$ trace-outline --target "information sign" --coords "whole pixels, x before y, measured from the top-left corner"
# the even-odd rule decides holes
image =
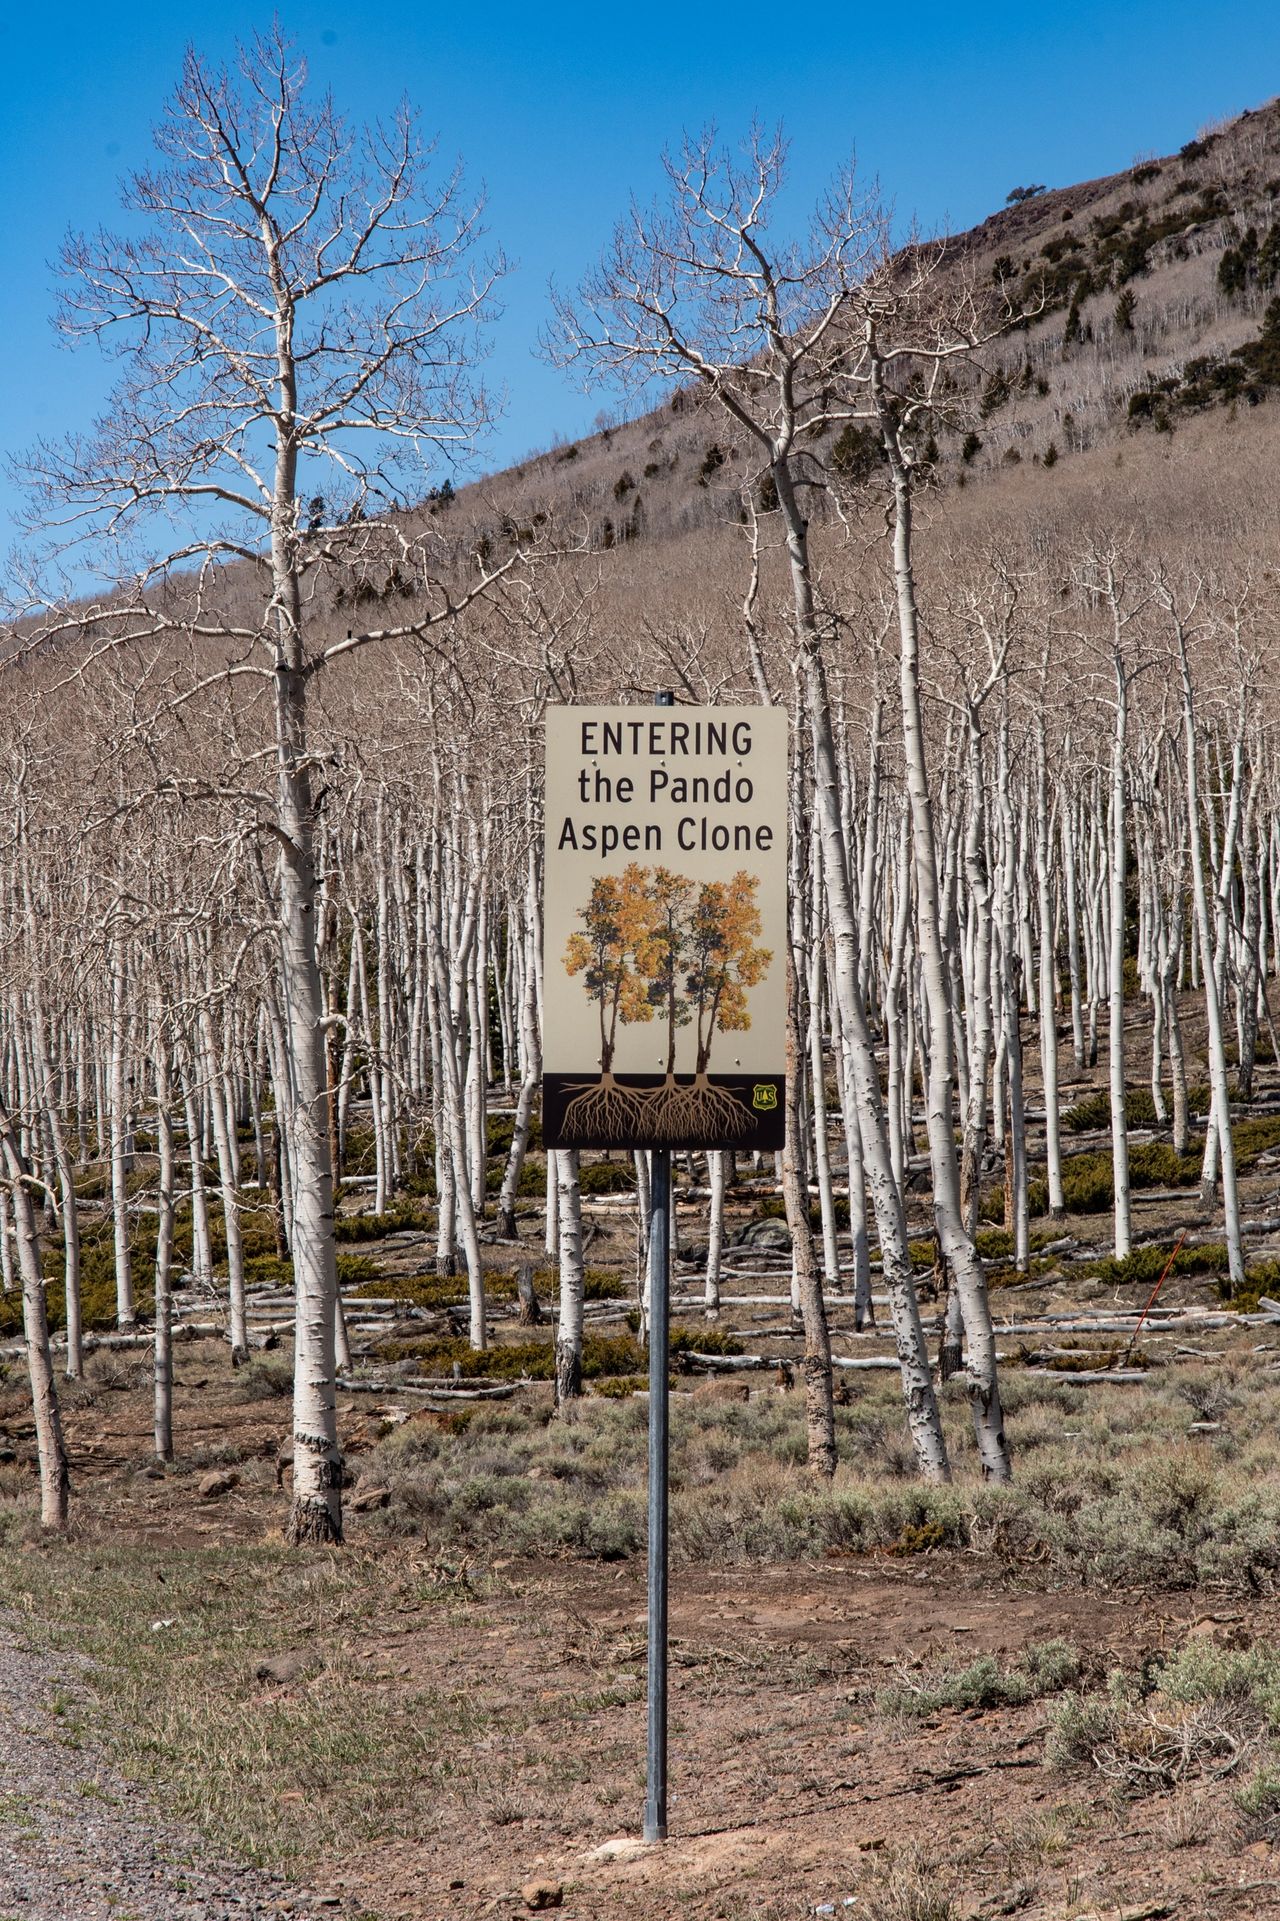
[[[787,713],[780,708],[574,707],[551,708],[547,715],[543,1132],[549,1148],[781,1149],[784,1125],[787,790]]]

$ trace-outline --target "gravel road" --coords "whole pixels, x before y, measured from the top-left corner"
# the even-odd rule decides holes
[[[55,1689],[77,1696],[84,1688],[73,1661],[31,1653],[0,1621],[0,1921],[285,1921],[318,1921],[354,1912],[343,1902],[322,1892],[292,1889],[264,1872],[213,1859],[204,1843],[155,1812],[140,1789],[122,1779],[91,1747],[71,1747],[58,1737],[59,1723],[52,1709]]]

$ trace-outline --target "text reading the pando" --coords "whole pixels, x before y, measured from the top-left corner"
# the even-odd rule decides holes
[[[762,852],[773,848],[774,826],[749,813],[756,799],[755,779],[745,768],[754,747],[751,721],[593,720],[580,722],[580,751],[586,764],[576,771],[576,797],[582,807],[564,815],[555,840],[557,851],[605,857],[616,852]],[[688,807],[691,811],[665,821],[644,817],[653,810]],[[617,820],[617,809],[635,809],[638,819]],[[592,817],[592,807],[607,809],[611,818]],[[623,772],[627,759],[640,763],[637,772]],[[722,812],[727,807],[736,810],[727,820]]]

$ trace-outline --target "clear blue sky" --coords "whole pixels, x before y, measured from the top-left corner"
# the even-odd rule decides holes
[[[1139,152],[1176,148],[1207,122],[1280,92],[1280,8],[1261,0],[1208,10],[1200,0],[1086,0],[1072,9],[1017,6],[790,4],[502,4],[502,0],[385,0],[373,7],[303,2],[281,8],[283,23],[350,118],[385,112],[406,92],[441,139],[489,189],[489,230],[519,267],[508,283],[491,372],[508,389],[508,411],[483,460],[492,467],[589,425],[599,406],[533,357],[550,275],[573,282],[635,190],[648,196],[662,145],[713,117],[729,135],[755,115],[784,122],[793,142],[793,182],[805,197],[855,144],[863,173],[876,174],[902,220],[916,214],[925,228],[967,226],[1001,205],[1014,184],[1065,184],[1128,165]],[[37,6],[4,6],[0,75],[1,453],[76,427],[105,390],[107,370],[94,352],[59,349],[49,329],[51,261],[66,230],[112,223],[119,174],[149,160],[149,128],[175,80],[187,38],[214,60],[271,17],[268,9],[224,0],[207,13],[148,0]],[[8,515],[14,494],[0,481],[0,514]]]

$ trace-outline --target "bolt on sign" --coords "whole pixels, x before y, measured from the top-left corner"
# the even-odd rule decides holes
[[[787,907],[787,714],[779,708],[618,708],[550,707],[546,719],[543,1131],[549,1148],[631,1147],[777,1150],[783,1145]]]

